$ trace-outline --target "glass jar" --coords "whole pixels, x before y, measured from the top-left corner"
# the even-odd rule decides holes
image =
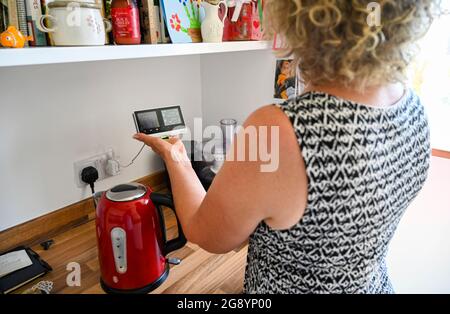
[[[234,119],[223,119],[221,120],[220,121],[220,125],[222,133],[223,139],[223,149],[226,155],[227,151],[228,152],[231,145],[234,139],[235,134],[237,129],[237,121]]]

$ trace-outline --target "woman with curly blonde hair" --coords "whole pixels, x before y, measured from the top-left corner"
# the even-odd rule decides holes
[[[414,56],[414,43],[426,33],[439,7],[439,1],[385,0],[374,2],[366,0],[265,0],[266,29],[268,36],[275,33],[283,39],[285,56],[293,55],[306,87],[305,93],[280,105],[262,107],[249,117],[237,139],[250,134],[249,129],[257,130],[259,151],[269,151],[277,156],[277,167],[271,171],[260,171],[268,159],[261,156],[255,160],[227,159],[207,193],[202,187],[187,159],[185,149],[178,139],[166,141],[138,134],[134,138],[146,143],[163,157],[168,169],[179,218],[188,240],[211,252],[224,253],[234,249],[249,239],[248,253],[244,287],[245,293],[390,293],[394,291],[388,276],[385,261],[389,243],[403,214],[424,185],[429,167],[430,151],[428,123],[420,99],[405,83],[405,71]],[[244,147],[244,156],[252,156],[254,145],[240,146],[237,140],[228,157],[234,157]],[[262,133],[266,126],[278,132]]]

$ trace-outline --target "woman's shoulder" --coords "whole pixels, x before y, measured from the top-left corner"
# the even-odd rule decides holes
[[[264,126],[280,126],[284,125],[287,121],[286,122],[286,117],[282,110],[278,106],[271,104],[273,105],[267,105],[259,108],[252,113],[247,119],[244,124],[244,126],[257,126],[255,127]]]
[[[405,87],[403,96],[389,105],[383,106],[376,106],[346,99],[329,93],[318,91],[309,91],[288,100],[282,103],[263,106],[251,114],[247,121],[247,124],[258,125],[274,125],[285,126],[287,129],[292,128],[321,127],[327,126],[334,129],[338,126],[344,127],[357,121],[371,121],[380,119],[383,117],[388,117],[393,120],[413,113],[420,114],[424,112],[423,105],[420,98],[413,88],[409,87]]]
[[[329,116],[334,114],[341,115],[345,112],[349,113],[353,110],[357,110],[360,115],[365,113],[373,115],[379,114],[385,112],[394,112],[403,111],[407,109],[412,110],[412,106],[415,109],[422,106],[420,98],[414,90],[409,87],[405,87],[404,92],[402,97],[389,105],[384,105],[376,106],[340,97],[329,93],[317,91],[309,91],[298,96],[276,105],[280,109],[290,116],[302,114],[305,115],[322,115],[322,113],[326,111]]]
[[[247,119],[244,124],[244,128],[250,126],[260,127],[261,126],[276,126],[280,127],[280,131],[291,131],[296,119],[307,116],[306,112],[311,112],[316,114],[320,111],[320,107],[323,107],[326,102],[322,100],[324,95],[316,95],[312,93],[306,93],[280,104],[276,104],[266,105],[255,110]]]

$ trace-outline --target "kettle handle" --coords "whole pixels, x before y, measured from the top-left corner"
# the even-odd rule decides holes
[[[162,228],[163,239],[164,243],[163,254],[166,255],[171,252],[181,248],[185,245],[187,241],[184,235],[181,224],[176,213],[176,212],[172,196],[163,194],[155,193],[151,193],[150,198],[153,203],[156,207],[159,212],[160,216],[163,219],[161,228]],[[178,237],[174,239],[167,241],[165,229],[164,217],[161,206],[169,207],[174,213],[177,221],[178,231]]]

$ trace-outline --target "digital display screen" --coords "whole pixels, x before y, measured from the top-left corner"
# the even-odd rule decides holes
[[[151,111],[149,112],[144,112],[139,114],[138,117],[140,124],[141,128],[144,129],[151,129],[160,127],[160,126],[158,119],[157,114],[155,111]]]
[[[181,117],[178,109],[176,108],[172,109],[163,110],[161,111],[163,119],[163,122],[165,126],[177,125],[182,123]]]
[[[185,130],[185,126],[183,117],[182,112],[180,106],[174,106],[170,107],[160,108],[138,111],[135,111],[133,114],[134,120],[136,127],[137,132],[148,134],[164,134],[168,133],[172,134],[177,133],[178,135],[180,131]]]

